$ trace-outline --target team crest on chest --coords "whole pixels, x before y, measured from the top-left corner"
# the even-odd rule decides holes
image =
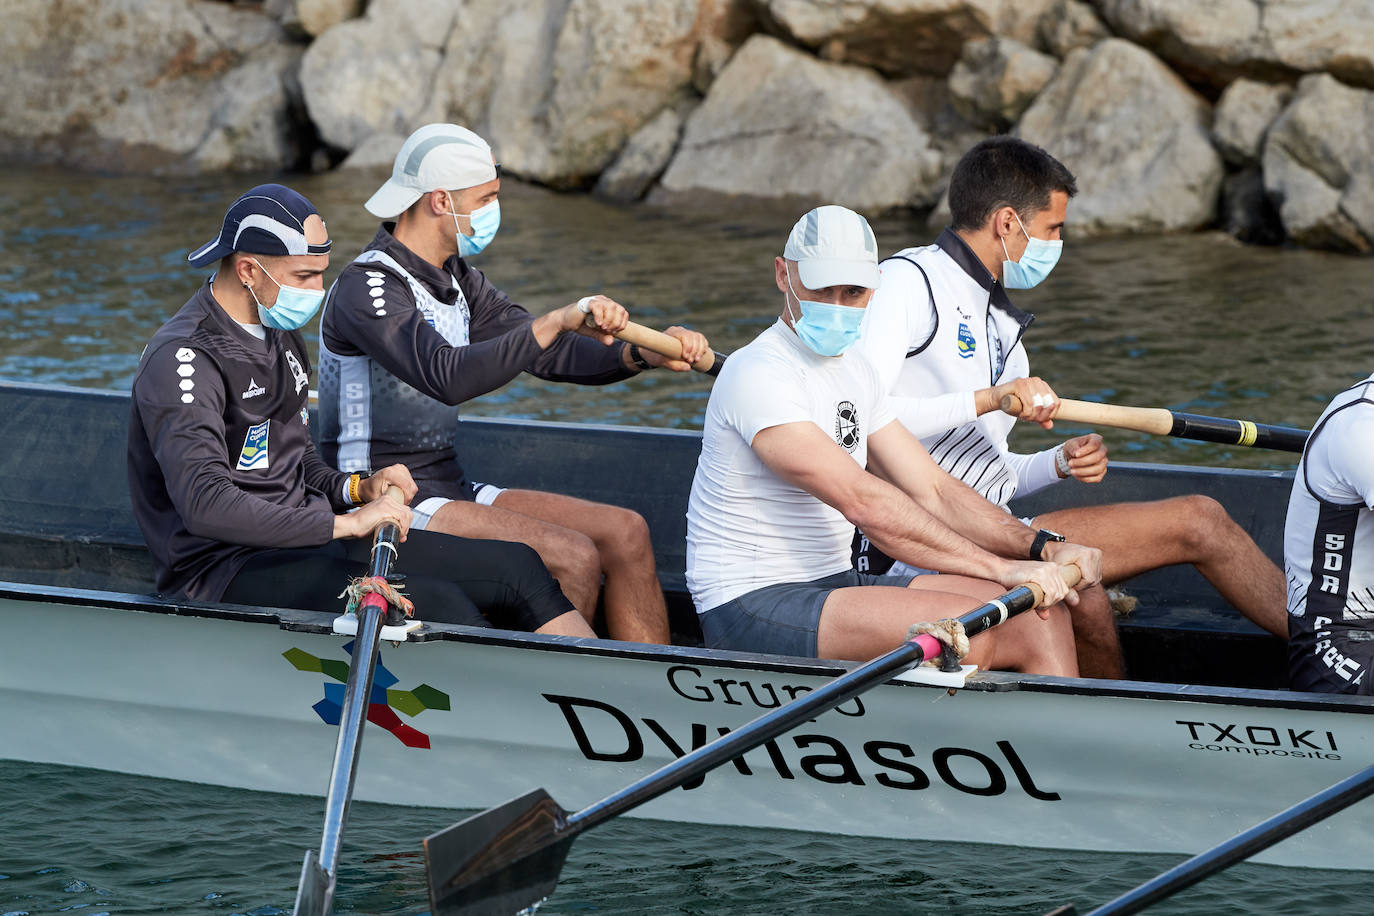
[[[305,372],[302,365],[292,350],[286,350],[285,355],[286,361],[293,375],[295,387],[295,393],[299,394],[302,389],[308,385],[308,377]]]
[[[860,425],[857,411],[853,402],[846,400],[840,402],[837,406],[835,426],[835,433],[836,441],[849,452],[853,452],[860,440]]]
[[[976,353],[976,339],[972,333],[967,323],[960,322],[957,334],[957,352],[961,358],[970,358]]]
[[[249,427],[236,466],[236,470],[266,470],[269,466],[269,437],[270,419]]]

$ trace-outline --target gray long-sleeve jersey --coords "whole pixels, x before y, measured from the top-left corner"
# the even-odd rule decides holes
[[[491,391],[527,371],[543,379],[596,385],[617,381],[635,374],[621,363],[621,346],[606,347],[582,335],[566,334],[542,351],[531,330],[532,315],[487,281],[487,277],[455,254],[440,269],[420,258],[393,237],[391,223],[384,224],[363,254],[345,269],[331,289],[322,314],[320,384],[321,451],[327,463],[351,472],[377,469],[393,463],[406,464],[417,481],[464,482],[454,445],[459,403]]]
[[[216,601],[249,557],[260,549],[317,546],[332,540],[335,510],[342,511],[345,475],[328,467],[319,457],[308,434],[306,407],[310,366],[301,334],[268,329],[262,341],[235,323],[214,300],[208,282],[156,333],[145,350],[134,381],[128,444],[128,476],[134,513],[156,563],[159,593]]]

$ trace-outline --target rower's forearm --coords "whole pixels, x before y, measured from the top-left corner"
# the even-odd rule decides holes
[[[884,553],[910,565],[980,578],[996,578],[1002,564],[999,558],[955,531],[895,488],[889,491],[866,494],[857,501],[854,511],[845,515]]]
[[[935,504],[927,507],[932,514],[947,520],[952,529],[985,550],[1000,557],[1020,559],[1027,557],[1035,532],[1007,511],[993,504],[958,479],[952,477],[933,490]]]

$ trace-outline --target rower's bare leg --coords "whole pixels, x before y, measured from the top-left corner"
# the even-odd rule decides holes
[[[918,576],[907,588],[868,586],[838,589],[827,596],[818,627],[818,653],[821,658],[868,660],[900,646],[911,623],[959,616],[1007,590],[992,582],[953,575]],[[983,668],[1069,676],[1078,676],[1071,622],[1063,604],[1050,607],[1046,620],[1031,610],[973,638],[966,662]]]
[[[1080,676],[1087,678],[1121,679],[1125,676],[1121,645],[1110,600],[1102,586],[1098,585],[1078,590],[1079,602],[1069,609],[1076,648],[1076,654]]]
[[[1199,494],[1151,502],[1130,503],[1060,510],[1038,517],[1035,524],[1063,533],[1070,541],[1099,548],[1103,555],[1103,581],[1109,586],[1151,569],[1178,563],[1192,563],[1231,605],[1263,629],[1287,639],[1286,584],[1283,574],[1216,500]]]
[[[520,542],[533,548],[589,627],[594,617],[601,584],[600,557],[592,540],[579,532],[553,525],[527,515],[494,506],[488,506],[469,501],[453,500],[442,506],[433,516],[426,530],[465,537]],[[588,633],[569,633],[559,630],[564,635],[592,635]]]
[[[599,558],[599,570],[605,574],[605,604],[607,629],[613,639],[636,642],[668,644],[671,639],[665,602],[656,571],[655,560],[647,523],[637,512],[620,507],[597,503],[560,494],[515,489],[503,491],[494,502],[494,506],[536,518],[560,527],[579,532],[592,540]]]
[[[595,638],[595,634],[588,622],[579,611],[573,609],[549,621],[534,631],[535,633]]]

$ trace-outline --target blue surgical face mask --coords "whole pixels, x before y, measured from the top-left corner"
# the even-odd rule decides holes
[[[452,213],[455,225],[460,256],[467,257],[480,253],[492,240],[499,229],[500,221],[500,213],[499,198],[467,214]],[[465,216],[469,218],[473,236],[467,236],[462,233],[458,223],[458,216]]]
[[[1004,238],[1002,242],[1006,259],[1003,263],[1003,286],[1008,289],[1032,289],[1047,277],[1057,263],[1062,253],[1063,244],[1062,240],[1044,240],[1030,237],[1024,226],[1016,215],[1017,221],[1027,239],[1027,246],[1018,262],[1011,260],[1007,251]]]
[[[793,287],[789,269],[788,276],[789,289],[800,305],[801,319],[792,316],[790,301],[786,302],[789,317],[793,317],[793,329],[806,346],[821,356],[833,357],[841,355],[859,339],[864,310],[860,308],[800,299]]]
[[[324,290],[313,290],[281,285],[256,259],[252,259],[280,289],[275,303],[270,307],[263,306],[252,289],[248,287],[250,293],[257,304],[260,320],[266,326],[281,330],[295,330],[306,324],[317,312],[325,295]]]

